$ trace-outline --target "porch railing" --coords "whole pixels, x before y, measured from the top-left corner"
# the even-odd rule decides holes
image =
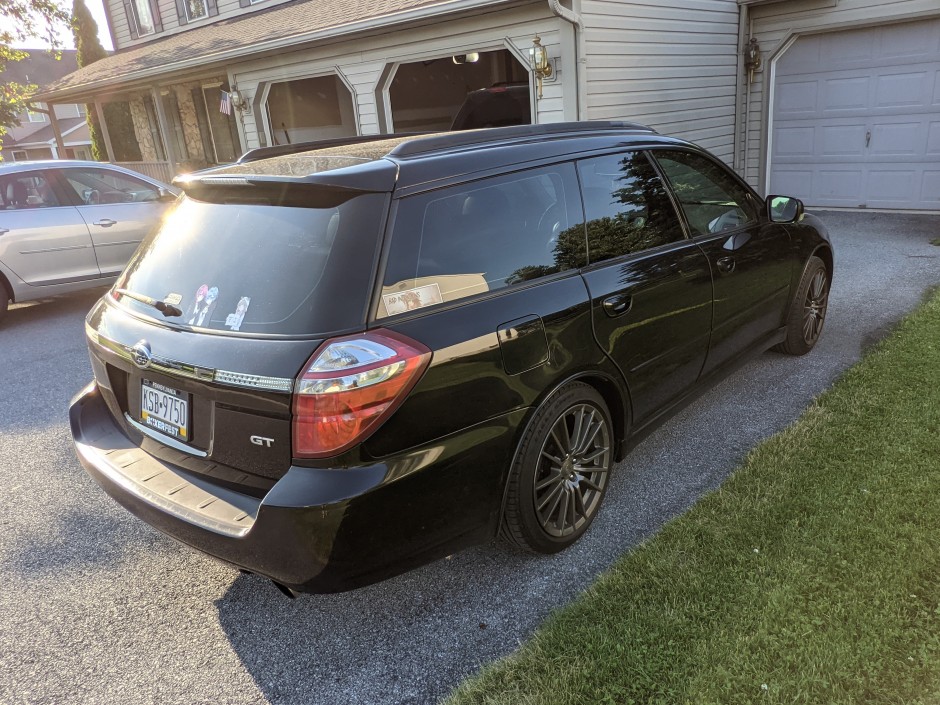
[[[112,162],[115,164],[122,167],[136,171],[142,174],[166,183],[170,183],[174,175],[169,163],[162,161],[138,161],[136,162]]]

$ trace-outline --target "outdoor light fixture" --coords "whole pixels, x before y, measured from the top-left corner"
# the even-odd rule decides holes
[[[754,73],[762,68],[762,59],[761,50],[757,39],[752,37],[749,41],[744,51],[744,65],[748,73],[748,83],[752,82]]]
[[[461,65],[467,63],[478,63],[480,56],[478,52],[471,52],[466,54],[460,55],[454,55],[452,58],[453,63],[457,65]]]
[[[237,110],[244,112],[248,112],[250,109],[250,98],[246,95],[236,89],[233,89],[230,94],[232,106]]]
[[[542,86],[543,79],[551,77],[553,72],[549,59],[546,47],[542,46],[540,37],[536,35],[533,41],[533,46],[529,49],[530,67],[536,77],[538,92],[537,96],[540,100],[543,96]]]

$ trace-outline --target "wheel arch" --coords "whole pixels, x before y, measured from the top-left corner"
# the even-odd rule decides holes
[[[834,256],[831,247],[825,244],[821,244],[809,255],[818,257],[822,260],[826,267],[830,284],[830,286],[833,280],[834,268]]]
[[[628,431],[631,420],[631,401],[629,391],[623,383],[608,373],[600,370],[586,370],[571,375],[557,384],[539,398],[538,402],[530,407],[515,439],[514,449],[502,480],[503,486],[502,498],[496,525],[497,535],[504,519],[509,487],[509,479],[523,440],[529,429],[538,410],[561,389],[572,382],[580,382],[588,384],[604,399],[610,413],[615,436],[614,461],[618,462],[624,459],[626,454]]]
[[[2,270],[0,268],[0,288],[5,289],[9,300],[15,303],[16,299],[14,290],[11,284]]]

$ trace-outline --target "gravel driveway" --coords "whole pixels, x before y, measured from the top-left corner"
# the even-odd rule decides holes
[[[603,510],[591,531],[573,549],[553,557],[533,557],[496,543],[470,550],[387,582],[349,593],[287,600],[265,579],[240,574],[162,536],[118,507],[81,469],[72,450],[66,417],[68,400],[91,376],[83,338],[83,316],[101,291],[13,308],[0,330],[0,471],[4,480],[0,503],[0,703],[103,704],[172,703],[434,703],[485,662],[509,653],[556,607],[567,603],[618,557],[721,482],[755,443],[791,423],[807,404],[940,281],[940,248],[928,244],[940,235],[940,217],[831,212],[821,214],[833,233],[837,267],[826,330],[816,351],[802,359],[767,352],[690,405],[641,444],[616,471]]]

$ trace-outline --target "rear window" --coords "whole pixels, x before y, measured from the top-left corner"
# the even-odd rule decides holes
[[[323,334],[363,323],[370,292],[372,266],[387,202],[386,194],[370,194],[352,198],[332,208],[312,208],[234,203],[216,204],[184,198],[142,244],[115,286],[175,305],[183,311],[182,316],[165,318],[151,307],[124,296],[120,303],[152,318],[187,327],[256,334],[294,335]]]
[[[397,213],[377,318],[384,317],[491,291],[583,266],[586,255],[583,225],[577,202],[577,183],[572,164],[562,164],[472,182],[402,199]]]

